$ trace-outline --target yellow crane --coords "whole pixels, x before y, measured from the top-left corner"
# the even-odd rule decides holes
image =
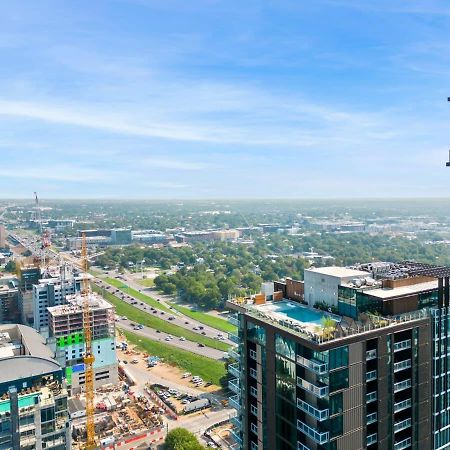
[[[96,448],[94,414],[95,410],[94,403],[94,370],[93,366],[95,359],[92,350],[92,327],[91,322],[90,297],[90,283],[87,277],[88,269],[88,260],[86,239],[86,235],[83,231],[82,238],[82,246],[81,250],[82,268],[84,272],[82,291],[83,301],[83,318],[85,349],[84,361],[85,369],[85,386],[86,408],[86,427],[87,435],[85,449],[90,450]]]

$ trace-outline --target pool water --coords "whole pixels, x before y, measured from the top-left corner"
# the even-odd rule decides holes
[[[270,310],[278,314],[287,316],[289,318],[301,322],[311,324],[322,325],[322,317],[327,317],[331,316],[328,314],[312,310],[306,307],[291,303],[272,304]],[[333,320],[334,318],[332,315],[331,317]]]

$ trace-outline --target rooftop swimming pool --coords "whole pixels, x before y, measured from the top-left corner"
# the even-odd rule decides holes
[[[292,302],[280,301],[282,302],[261,305],[259,309],[268,314],[275,313],[279,316],[285,316],[286,318],[307,324],[322,325],[322,317],[330,317],[335,320],[335,316],[331,314],[310,309],[310,308]]]

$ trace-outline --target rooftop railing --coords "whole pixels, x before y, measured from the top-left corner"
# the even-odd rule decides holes
[[[429,317],[431,313],[429,308],[425,308],[420,310],[398,315],[394,317],[387,317],[368,314],[368,320],[364,323],[355,323],[350,326],[339,322],[335,328],[325,328],[317,326],[317,331],[307,324],[303,324],[296,320],[286,319],[269,312],[262,311],[258,305],[255,305],[251,297],[237,298],[227,300],[232,304],[245,309],[246,314],[257,319],[261,320],[281,328],[286,329],[302,338],[319,344],[335,340],[343,339],[351,336],[373,331],[379,329],[423,319]]]

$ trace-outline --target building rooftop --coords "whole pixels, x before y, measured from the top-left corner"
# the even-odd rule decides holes
[[[66,315],[72,313],[78,313],[82,311],[85,297],[79,293],[76,294],[67,296],[66,297],[67,304],[50,307],[47,308],[49,312],[52,316]],[[90,293],[88,297],[89,302],[91,311],[106,309],[112,309],[115,307],[109,303],[96,293]]]
[[[0,359],[0,383],[11,382],[18,379],[34,376],[44,375],[61,369],[60,365],[55,360],[32,356],[14,356]]]
[[[396,297],[410,295],[428,291],[438,288],[438,281],[436,280],[415,284],[410,285],[391,288],[385,288],[371,289],[370,291],[366,291],[366,294],[377,298],[381,300],[385,300]]]
[[[25,325],[17,324],[7,324],[3,325],[0,325],[0,349],[4,348],[11,349],[12,345],[15,349],[19,343],[25,352],[33,356],[49,359],[53,358],[53,353],[49,347],[46,344],[45,338],[34,329]],[[8,353],[8,349],[4,354]]]
[[[312,272],[321,274],[340,278],[351,277],[366,277],[372,275],[368,272],[349,268],[337,266],[328,266],[330,267],[313,268],[309,269],[305,269],[305,273],[308,272]]]

